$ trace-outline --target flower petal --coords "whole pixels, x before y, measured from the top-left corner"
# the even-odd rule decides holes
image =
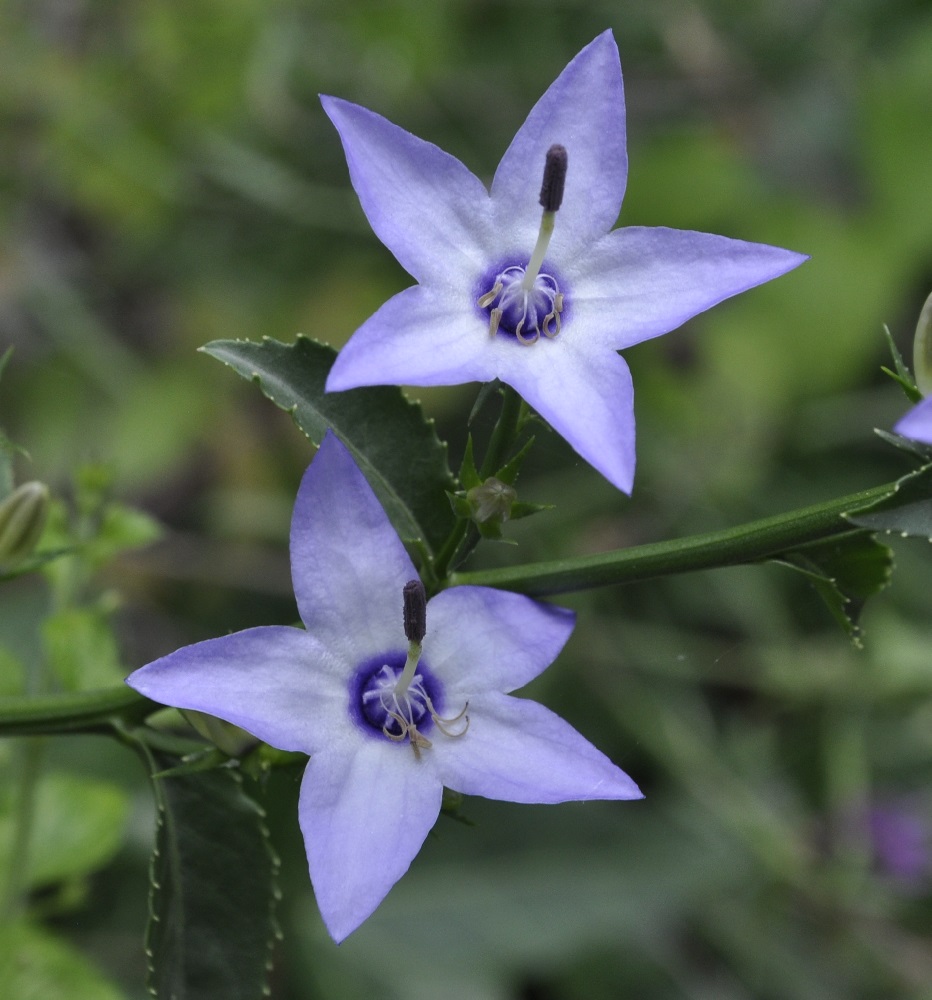
[[[932,446],[932,395],[917,404],[900,419],[894,427],[894,431],[901,436]]]
[[[337,357],[326,382],[326,391],[339,391],[366,385],[396,384],[413,385],[448,385],[471,381],[488,381],[496,376],[497,345],[490,343],[488,325],[476,312],[465,291],[460,297],[419,285],[405,290],[388,301],[358,329]]]
[[[535,601],[523,595],[484,587],[462,586],[440,592],[429,601],[427,612],[427,633],[423,644],[424,656],[431,669],[444,683],[448,708],[461,697],[469,698],[475,692],[492,691],[509,692],[525,685],[551,664],[565,644],[574,626],[575,614],[567,609]]]
[[[370,915],[407,870],[439,815],[443,790],[439,781],[421,767],[408,746],[388,745],[383,741],[364,740],[359,751],[350,755],[333,748],[312,757],[302,783],[299,805],[299,816],[317,902],[329,932],[338,944]]]
[[[280,750],[310,752],[351,735],[352,725],[345,709],[347,668],[312,636],[298,628],[270,626],[254,628],[187,646],[134,671],[125,682],[142,694],[166,705],[205,712],[237,725]]]
[[[534,107],[504,155],[494,177],[491,191],[496,217],[496,227],[515,239],[515,247],[531,251],[542,216],[538,200],[546,152],[552,144],[562,144],[569,154],[563,206],[558,212],[552,245],[554,255],[562,251],[570,258],[582,245],[608,232],[617,220],[624,193],[627,174],[624,95],[617,47],[610,31],[605,31],[581,51],[566,67]]]
[[[513,345],[508,367],[499,374],[582,456],[620,490],[631,493],[635,464],[635,429],[632,380],[626,362],[611,350],[596,354],[572,339],[573,330],[568,328],[554,341],[540,340],[530,348]],[[580,336],[586,337],[587,331],[577,327]]]
[[[378,501],[347,449],[332,432],[328,432],[300,484],[291,527],[291,557],[293,582],[300,615],[307,628],[324,645],[342,650],[349,659],[407,645],[402,629],[403,585],[418,575],[399,538]]]
[[[323,107],[338,131],[343,144],[352,183],[374,232],[417,281],[441,281],[472,263],[472,269],[485,258],[479,246],[488,231],[489,201],[485,186],[455,157],[402,129],[370,110],[335,97],[321,96]]]
[[[725,299],[784,274],[809,258],[805,255],[769,245],[747,242],[710,234],[659,227],[631,227],[614,230],[576,261],[566,262],[567,279],[572,285],[572,320],[566,325],[565,334],[570,337],[575,330],[590,343],[619,350],[675,329],[685,321]]]
[[[560,717],[536,702],[496,693],[487,693],[472,699],[469,707],[470,727],[464,736],[436,742],[433,751],[436,769],[444,785],[458,792],[508,801],[528,803],[553,803],[576,800],[642,798],[641,793],[632,779]]]

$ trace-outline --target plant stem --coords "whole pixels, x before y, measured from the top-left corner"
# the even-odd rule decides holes
[[[501,384],[502,403],[499,417],[493,429],[482,465],[478,471],[481,479],[485,480],[506,463],[520,429],[522,400],[518,393],[508,385]],[[472,522],[461,518],[456,524],[432,564],[433,580],[437,589],[444,587],[451,567],[459,556],[460,561],[475,547],[480,537]]]
[[[18,914],[23,904],[23,894],[28,884],[29,849],[34,822],[36,797],[46,740],[34,738],[23,741],[20,747],[21,767],[13,816],[13,833],[10,846],[8,875],[0,908],[0,913],[6,919],[12,919]]]
[[[502,384],[501,388],[502,400],[500,415],[491,435],[483,463],[479,471],[480,478],[484,480],[493,474],[506,463],[519,431],[519,423],[521,414],[522,400],[518,393],[508,385]]]
[[[817,540],[868,531],[853,527],[843,516],[885,498],[896,490],[895,482],[840,498],[735,527],[676,540],[649,544],[593,555],[487,570],[452,574],[443,586],[478,585],[502,588],[538,596],[644,580],[676,573],[753,563],[793,550]]]
[[[439,586],[481,585],[508,589],[536,596],[639,581],[669,574],[753,563],[793,551],[820,540],[870,533],[870,529],[856,528],[844,518],[894,494],[899,484],[893,482],[854,494],[732,528],[676,540],[611,551],[603,554],[506,568],[437,576]],[[108,732],[146,717],[160,706],[124,686],[97,691],[0,699],[0,737],[85,732]],[[504,432],[489,444],[507,451]],[[452,560],[459,545],[443,547]],[[514,413],[513,436],[520,405]],[[502,422],[508,404],[503,404]]]
[[[73,733],[106,732],[112,729],[116,720],[132,721],[141,719],[161,707],[126,686],[121,686],[93,691],[0,698],[0,736],[18,736]]]

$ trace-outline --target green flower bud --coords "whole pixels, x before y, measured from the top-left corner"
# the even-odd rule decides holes
[[[46,485],[36,480],[19,485],[0,505],[0,565],[9,566],[20,562],[31,554],[43,531],[49,507],[49,492]]]
[[[932,293],[927,298],[921,311],[915,332],[913,358],[914,375],[917,386],[924,396],[932,395]]]
[[[182,714],[188,723],[202,736],[211,742],[229,757],[241,757],[258,742],[255,737],[235,725],[205,713],[193,710],[182,710]]]
[[[514,488],[495,477],[490,477],[482,483],[467,491],[466,497],[472,511],[473,520],[480,525],[490,522],[505,523],[511,516],[512,507],[518,496]]]

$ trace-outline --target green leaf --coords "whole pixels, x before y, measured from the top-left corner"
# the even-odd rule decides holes
[[[521,467],[535,441],[535,437],[532,435],[510,461],[495,473],[496,478],[509,485],[514,486]]]
[[[846,512],[844,516],[849,522],[860,527],[889,534],[896,534],[902,537],[923,537],[932,541],[932,464],[928,464],[898,480],[887,495],[867,506]]]
[[[5,697],[22,695],[25,689],[25,681],[26,673],[23,665],[6,647],[0,647],[0,698]]]
[[[517,520],[537,513],[555,509],[555,505],[551,504],[539,503],[523,501],[517,501],[512,506],[510,520]]]
[[[912,459],[917,459],[923,464],[928,464],[932,459],[932,447],[923,443],[888,432],[880,428],[874,428],[874,433],[886,443],[908,455]]]
[[[5,997],[17,1000],[120,1000],[124,995],[115,987],[80,953],[66,943],[27,922],[4,922],[0,927],[0,983]]]
[[[150,990],[158,1000],[260,1000],[266,988],[272,944],[277,931],[273,910],[277,894],[275,879],[278,863],[269,843],[262,810],[244,793],[240,776],[231,770],[218,769],[155,780],[153,784],[158,810],[157,838],[151,866],[150,917],[147,939]],[[180,759],[140,746],[152,774],[174,768]]]
[[[471,433],[467,436],[467,441],[459,473],[459,481],[465,491],[475,486],[480,485],[482,481],[475,464],[473,440]]]
[[[271,402],[291,413],[297,425],[315,445],[319,445],[327,429],[331,427],[350,450],[403,540],[411,542],[421,540],[431,553],[437,551],[455,525],[445,494],[456,487],[447,462],[446,447],[437,437],[432,422],[395,387],[373,387],[328,394],[324,393],[326,379],[337,353],[330,348],[300,335],[292,346],[266,338],[261,343],[223,340],[209,343],[200,349],[228,365],[242,376],[256,383]]]
[[[72,691],[106,688],[123,682],[127,671],[121,666],[117,643],[104,610],[94,607],[65,608],[49,616],[42,625],[42,637],[46,656],[53,671],[65,690]]]
[[[24,883],[30,887],[45,886],[71,878],[83,876],[105,865],[120,848],[128,812],[128,797],[122,789],[110,783],[63,773],[47,773],[38,784]],[[13,840],[15,796],[8,795],[0,799],[0,871],[16,860],[9,857]]]
[[[867,600],[889,584],[893,569],[893,559],[891,550],[877,541],[872,535],[856,530],[848,535],[814,543],[784,554],[774,561],[800,572],[807,576],[833,616],[857,646],[861,645],[860,615]]]
[[[882,366],[881,370],[883,371],[898,383],[911,403],[918,403],[923,397],[916,385],[913,377],[905,363],[895,343],[888,327],[884,325],[884,334],[894,363],[895,371]]]

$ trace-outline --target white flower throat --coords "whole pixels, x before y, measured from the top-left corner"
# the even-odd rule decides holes
[[[494,337],[500,330],[512,334],[525,347],[533,344],[542,336],[552,339],[561,332],[561,319],[564,308],[564,296],[555,275],[540,271],[554,230],[555,216],[562,201],[567,165],[567,154],[564,146],[554,145],[547,152],[539,202],[543,211],[538,237],[528,265],[512,264],[499,271],[492,280],[492,287],[477,299],[479,309],[488,310],[490,335]]]

